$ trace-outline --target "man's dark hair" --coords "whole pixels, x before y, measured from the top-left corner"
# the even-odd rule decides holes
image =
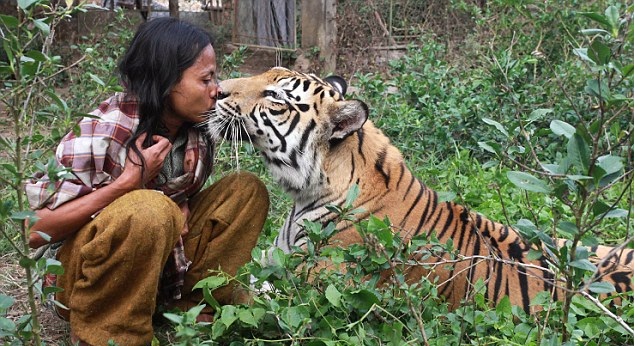
[[[148,147],[153,144],[152,135],[165,135],[165,130],[161,118],[165,110],[168,97],[172,89],[181,79],[184,71],[194,64],[201,51],[214,42],[211,34],[199,27],[176,18],[168,17],[160,17],[141,24],[138,30],[133,38],[127,51],[119,63],[118,68],[122,82],[131,95],[138,98],[140,121],[137,129],[128,143],[128,148],[133,150],[141,157],[139,150],[135,144],[136,139],[143,133],[148,133],[142,147]]]

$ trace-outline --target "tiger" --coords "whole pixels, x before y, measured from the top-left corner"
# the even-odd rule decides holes
[[[405,242],[417,235],[435,235],[441,244],[451,239],[459,254],[471,259],[454,263],[449,270],[445,265],[433,267],[434,275],[441,284],[439,292],[453,310],[459,306],[478,279],[485,283],[485,297],[495,304],[507,295],[511,303],[529,311],[532,298],[542,291],[550,291],[555,300],[562,299],[563,291],[554,288],[554,278],[545,257],[535,260],[528,260],[528,253],[532,247],[514,228],[493,221],[453,201],[441,201],[437,193],[428,187],[409,170],[400,151],[393,145],[387,136],[368,119],[369,107],[361,100],[344,98],[348,85],[342,77],[330,76],[322,79],[313,74],[303,73],[280,67],[276,67],[254,76],[221,81],[216,106],[206,123],[209,136],[236,141],[249,140],[260,153],[272,177],[292,198],[293,206],[273,244],[289,254],[295,247],[305,247],[308,238],[303,226],[305,219],[325,225],[337,221],[337,231],[330,243],[344,247],[364,241],[354,226],[355,220],[342,220],[326,206],[343,204],[350,189],[356,184],[360,192],[353,206],[364,211],[355,215],[358,221],[373,215],[382,219],[386,217]],[[633,250],[599,246],[593,249],[599,258],[604,258],[596,275],[598,279],[611,282],[618,293],[632,291]],[[408,269],[407,278],[415,280],[429,274],[430,269],[423,266],[414,266]],[[493,257],[500,260],[487,262],[481,259]]]

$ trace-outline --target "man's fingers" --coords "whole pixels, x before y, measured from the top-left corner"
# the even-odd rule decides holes
[[[166,138],[161,136],[154,135],[152,139],[156,142],[155,143],[152,147],[153,151],[155,151],[155,154],[162,160],[168,155],[172,147],[172,143]]]
[[[153,138],[154,143],[157,144],[167,142],[169,143],[169,140],[165,137],[158,135],[153,135],[152,140]]]
[[[140,134],[135,143],[137,147],[137,148],[142,149],[143,147],[143,143],[147,135],[147,133],[143,132],[145,133]]]

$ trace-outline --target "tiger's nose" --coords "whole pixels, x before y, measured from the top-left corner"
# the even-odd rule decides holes
[[[219,89],[217,95],[217,100],[220,100],[225,98],[229,96],[229,93],[226,93],[221,90],[223,89]]]

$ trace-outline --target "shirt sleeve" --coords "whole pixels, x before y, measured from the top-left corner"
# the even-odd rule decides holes
[[[57,148],[55,158],[59,169],[67,169],[72,177],[56,181],[44,173],[39,173],[25,183],[25,191],[30,207],[34,209],[48,208],[54,209],[67,202],[87,194],[102,186],[109,184],[121,174],[126,154],[125,143],[132,133],[132,128],[134,124],[129,122],[129,118],[119,110],[116,109],[103,113],[98,110],[93,113],[97,116],[84,118],[78,123],[79,131],[77,135],[71,131],[62,140]]]

